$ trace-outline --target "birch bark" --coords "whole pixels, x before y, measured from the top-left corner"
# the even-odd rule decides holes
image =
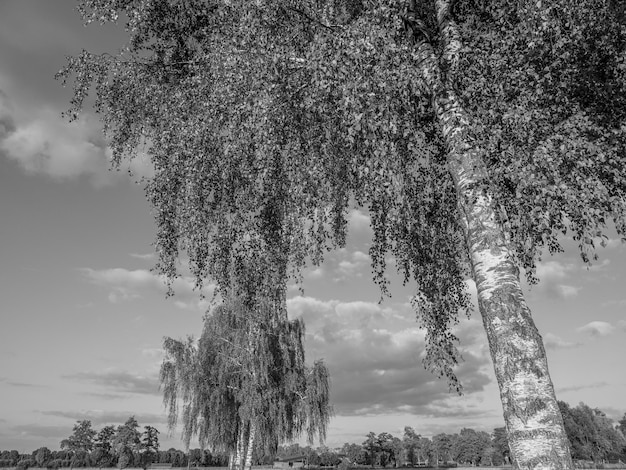
[[[251,421],[249,428],[249,434],[247,448],[246,456],[243,470],[251,470],[252,466],[252,461],[254,444],[255,440],[255,427]]]
[[[511,455],[517,468],[532,469],[558,469],[573,468],[568,442],[549,373],[543,341],[534,323],[522,292],[517,268],[504,232],[498,224],[491,197],[482,184],[488,176],[480,151],[469,138],[471,123],[451,86],[457,66],[460,40],[449,11],[450,3],[445,0],[436,0],[439,29],[444,42],[443,67],[439,63],[431,46],[423,39],[418,42],[418,55],[423,81],[430,95],[446,146],[448,166],[454,181],[458,198],[458,208],[465,234],[474,279],[477,287],[479,308],[488,340],[500,392]],[[441,70],[448,70],[445,77]]]

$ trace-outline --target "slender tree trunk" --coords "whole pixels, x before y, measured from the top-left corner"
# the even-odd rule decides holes
[[[245,427],[241,422],[239,430],[236,444],[236,448],[234,452],[234,459],[232,459],[233,455],[233,452],[231,452],[232,466],[229,462],[229,470],[241,470],[242,466],[244,449]]]
[[[489,175],[479,151],[469,139],[471,124],[450,84],[453,80],[461,44],[449,11],[448,0],[436,0],[439,28],[445,45],[442,60],[446,62],[447,76],[442,76],[441,67],[430,45],[424,38],[417,44],[424,84],[431,96],[433,105],[447,149],[447,161],[457,192],[459,213],[464,230],[474,278],[477,287],[479,308],[488,340],[500,392],[511,454],[515,467],[527,469],[556,469],[573,468],[568,441],[550,377],[542,339],[533,321],[521,288],[518,269],[514,262],[505,234],[497,222],[491,197],[482,184]]]
[[[254,424],[250,423],[248,440],[246,456],[244,466],[244,470],[251,470],[252,466],[252,461],[253,453],[255,438],[255,429]]]

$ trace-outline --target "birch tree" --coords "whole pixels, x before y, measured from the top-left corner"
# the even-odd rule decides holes
[[[174,428],[180,415],[182,416],[182,436],[187,448],[192,437],[198,435],[201,446],[229,453],[229,468],[234,469],[251,469],[254,445],[274,455],[279,444],[296,439],[305,431],[310,443],[316,437],[323,442],[332,410],[329,401],[329,373],[322,361],[317,361],[312,368],[305,366],[303,342],[304,325],[301,320],[275,322],[276,314],[268,310],[251,314],[239,300],[232,299],[215,308],[206,319],[203,333],[196,345],[191,338],[185,342],[166,338],[163,345],[166,352],[160,375],[165,404],[168,410],[169,428]],[[182,411],[177,405],[182,401]]]
[[[72,77],[75,92],[71,115],[78,113],[91,86],[95,85],[95,106],[110,137],[115,165],[135,155],[139,146],[150,155],[156,174],[145,183],[156,216],[159,271],[173,280],[179,253],[186,252],[199,285],[209,277],[226,287],[231,261],[254,250],[264,254],[268,290],[284,285],[287,272],[296,277],[306,263],[320,264],[327,250],[345,244],[349,208],[367,208],[374,233],[370,250],[374,278],[386,294],[385,261],[391,253],[404,280],[415,285],[414,305],[418,322],[427,332],[425,366],[448,380],[452,389],[462,390],[453,370],[460,359],[451,327],[471,308],[466,281],[473,278],[500,391],[511,456],[517,466],[527,468],[572,468],[572,463],[547,364],[545,350],[520,286],[521,269],[532,283],[542,254],[560,251],[563,236],[577,240],[584,263],[594,259],[596,246],[606,242],[607,225],[614,225],[622,238],[626,229],[625,152],[625,38],[623,5],[613,0],[494,1],[316,0],[85,0],[80,3],[86,21],[125,21],[129,46],[116,55],[86,53],[71,59],[59,76]]]

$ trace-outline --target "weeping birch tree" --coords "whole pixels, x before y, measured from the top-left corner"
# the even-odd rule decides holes
[[[296,439],[304,432],[311,443],[316,436],[323,443],[332,410],[329,401],[329,373],[322,361],[316,361],[312,367],[306,367],[303,344],[304,325],[301,320],[275,322],[275,313],[270,310],[249,312],[240,300],[230,299],[227,303],[217,306],[206,319],[203,332],[197,344],[190,338],[181,342],[167,337],[164,341],[165,356],[160,375],[164,400],[168,413],[170,430],[175,427],[180,415],[182,422],[182,437],[187,449],[192,438],[197,435],[202,447],[228,452],[230,469],[251,469],[254,446],[271,455],[275,453],[279,444]]]
[[[577,240],[584,263],[594,259],[596,246],[606,242],[607,226],[613,225],[623,239],[626,229],[625,139],[626,85],[624,6],[613,0],[522,0],[518,2],[470,0],[83,0],[79,5],[86,21],[124,21],[129,38],[128,47],[116,55],[84,53],[70,60],[59,76],[73,78],[75,94],[71,113],[78,113],[92,85],[95,89],[95,107],[110,138],[116,166],[135,155],[139,145],[150,155],[156,174],[146,182],[146,193],[155,211],[160,272],[173,280],[179,253],[185,252],[199,284],[209,277],[221,284],[232,260],[254,250],[269,254],[265,266],[276,274],[268,289],[283,286],[288,274],[297,277],[303,265],[321,263],[327,250],[345,244],[349,208],[367,208],[374,233],[370,250],[374,278],[386,294],[385,261],[391,253],[402,276],[416,287],[413,301],[418,323],[427,331],[425,366],[448,380],[452,389],[461,390],[454,371],[460,359],[451,327],[471,308],[465,280],[474,279],[500,392],[511,455],[518,468],[572,468],[572,464],[542,341],[520,287],[520,270],[534,283],[536,264],[544,253],[561,251],[563,236]]]

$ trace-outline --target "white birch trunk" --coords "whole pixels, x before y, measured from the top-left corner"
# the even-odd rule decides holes
[[[234,461],[232,467],[233,470],[242,470],[242,465],[244,449],[244,444],[245,446],[244,440],[245,426],[241,423],[236,444],[235,456]]]
[[[248,440],[246,456],[243,470],[251,470],[252,466],[252,460],[254,447],[255,435],[255,429],[254,424],[250,423]]]
[[[523,296],[517,268],[503,230],[498,224],[491,197],[483,185],[488,173],[478,150],[469,139],[471,124],[450,85],[452,76],[442,77],[441,68],[430,44],[422,40],[417,47],[424,84],[430,95],[447,149],[447,162],[456,187],[460,219],[464,230],[474,278],[477,287],[479,308],[488,340],[502,402],[511,456],[516,467],[527,469],[573,469],[568,441],[550,377],[542,339],[537,330]],[[461,44],[456,34],[445,30],[456,28],[449,14],[449,3],[445,0],[437,0],[438,22],[446,46],[443,58],[450,65],[449,70],[455,69]]]

